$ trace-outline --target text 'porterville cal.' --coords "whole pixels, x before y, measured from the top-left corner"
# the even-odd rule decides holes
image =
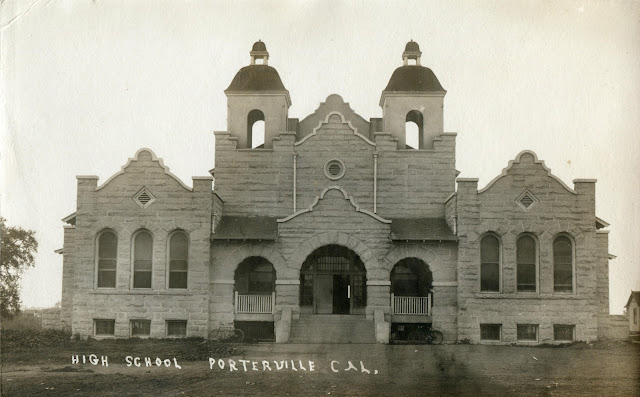
[[[309,360],[296,360],[292,359],[280,360],[217,359],[209,357],[208,361],[210,370],[222,370],[232,372],[236,371],[241,372],[264,371],[264,372],[277,371],[317,372],[317,366],[316,362]],[[128,367],[146,368],[153,367],[160,367],[182,369],[175,357],[170,358],[150,357],[126,356],[123,363]],[[331,360],[325,367],[332,373],[349,372],[378,375],[379,371],[376,369],[368,369],[362,361],[354,361],[348,360],[346,363],[335,360]],[[108,366],[109,362],[108,356],[104,355],[89,354],[87,355],[71,355],[71,364],[79,365]]]

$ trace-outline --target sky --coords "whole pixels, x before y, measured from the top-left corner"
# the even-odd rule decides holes
[[[26,307],[49,307],[61,298],[62,257],[52,251],[62,247],[63,217],[76,211],[76,175],[99,175],[99,185],[120,169],[140,147],[149,147],[189,186],[192,176],[203,176],[215,165],[213,131],[226,130],[226,98],[223,93],[238,70],[249,64],[251,44],[261,38],[270,53],[269,64],[277,69],[293,101],[288,117],[304,118],[332,93],[340,94],[363,118],[381,117],[380,95],[393,71],[402,64],[401,55],[407,40],[418,41],[422,51],[422,64],[432,69],[447,92],[444,104],[444,131],[457,133],[457,168],[463,177],[480,177],[479,187],[485,186],[523,149],[533,150],[559,178],[572,187],[574,178],[596,178],[596,213],[611,225],[609,252],[617,256],[610,263],[610,306],[612,313],[621,313],[631,290],[640,290],[640,186],[640,88],[640,1],[631,1],[343,1],[209,1],[6,0],[0,3],[0,213],[11,224],[35,230],[39,245],[35,266],[23,274],[21,299]]]

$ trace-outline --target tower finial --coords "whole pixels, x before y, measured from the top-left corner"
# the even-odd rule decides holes
[[[419,46],[417,42],[415,42],[411,39],[406,45],[404,51],[402,55],[403,61],[403,65],[408,66],[410,58],[416,60],[416,65],[420,67],[420,62],[421,52]]]
[[[252,49],[250,53],[251,59],[251,65],[255,65],[257,60],[262,60],[262,64],[267,65],[268,63],[269,54],[267,50],[264,41],[263,43],[260,39],[252,45]]]

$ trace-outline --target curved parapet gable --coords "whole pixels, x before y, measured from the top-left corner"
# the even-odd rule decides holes
[[[377,145],[358,132],[357,128],[352,125],[351,121],[345,119],[345,116],[341,112],[337,111],[333,111],[328,113],[323,121],[321,120],[317,126],[313,130],[310,134],[306,136],[301,140],[293,145],[298,146],[302,144],[312,137],[316,135],[318,130],[325,124],[331,123],[331,118],[335,115],[339,116],[341,120],[341,124],[347,124],[352,131],[354,135],[360,138],[368,144],[374,147]]]
[[[295,145],[300,145],[308,140],[311,136],[315,136],[318,130],[325,124],[329,124],[333,115],[339,115],[342,124],[347,124],[354,134],[362,139],[370,145],[376,147],[375,143],[369,139],[371,124],[359,115],[344,101],[342,97],[336,94],[330,94],[313,113],[309,115],[299,122],[299,137],[301,138]]]
[[[181,181],[177,176],[170,172],[169,166],[165,166],[162,159],[157,157],[155,153],[151,149],[147,148],[140,148],[135,154],[133,158],[129,158],[126,164],[122,167],[120,171],[113,175],[109,178],[101,185],[95,188],[96,192],[104,188],[113,180],[117,177],[124,174],[126,169],[134,162],[142,161],[146,161],[157,162],[159,166],[163,169],[165,174],[171,177],[179,184],[188,191],[194,191]]]
[[[523,157],[527,157],[528,156],[532,157],[532,161],[529,161],[533,164],[539,165],[547,172],[547,176],[553,179],[561,185],[565,189],[569,192],[573,194],[577,194],[577,192],[569,187],[559,178],[551,173],[551,170],[545,164],[543,160],[538,160],[537,155],[533,151],[529,150],[523,150],[518,154],[514,160],[509,161],[508,165],[502,170],[501,174],[488,183],[484,188],[478,190],[478,195],[488,190],[499,180],[508,175],[509,171],[515,164],[519,164],[523,161]]]
[[[324,199],[327,192],[331,190],[336,190],[342,193],[344,199],[349,201],[350,204],[354,207],[355,211],[365,214],[383,223],[390,224],[392,220],[385,219],[381,217],[376,214],[366,210],[361,209],[360,207],[352,196],[349,196],[345,190],[338,186],[329,186],[322,191],[320,195],[315,198],[312,203],[309,207],[298,211],[282,219],[278,219],[277,222],[280,223],[286,222],[298,216],[308,212],[312,212],[314,207],[319,203],[319,201]]]

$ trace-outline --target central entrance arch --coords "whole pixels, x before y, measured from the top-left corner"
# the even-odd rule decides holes
[[[338,245],[326,245],[315,250],[308,256],[302,266],[300,274],[300,301],[301,313],[314,314],[364,314],[366,307],[366,270],[362,261],[356,253],[345,247]]]

